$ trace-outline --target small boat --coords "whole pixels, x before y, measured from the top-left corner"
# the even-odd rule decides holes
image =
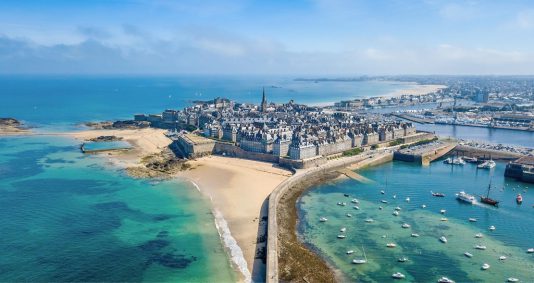
[[[386,244],[386,247],[391,248],[395,248],[396,246],[397,245],[393,243],[390,243]]]
[[[406,197],[405,201],[408,202],[410,202],[410,198],[408,197]]]
[[[409,224],[405,223],[404,224],[403,223],[401,227],[406,229],[411,227]]]
[[[359,206],[354,206],[353,208],[357,210],[360,210]]]
[[[383,190],[380,191],[381,194],[385,194],[385,191]]]
[[[359,200],[357,199],[352,199],[351,202],[357,204],[359,203]]]
[[[379,206],[379,210],[382,210],[384,208],[381,206]]]
[[[470,163],[478,163],[478,159],[475,157],[471,157],[463,156],[462,158],[465,162]]]
[[[499,259],[500,260],[502,261],[507,259],[507,257],[505,256],[500,256]]]
[[[349,255],[353,253],[355,252],[353,250],[349,250],[345,253]]]
[[[399,272],[397,272],[393,274],[392,277],[396,279],[404,279],[405,277],[405,275]]]
[[[507,282],[519,282],[519,279],[511,277],[507,279]]]
[[[442,277],[436,282],[441,283],[454,283],[456,282],[446,277]]]
[[[483,269],[481,270],[486,270],[490,268],[490,265],[486,263],[484,263],[481,268]]]
[[[441,218],[440,221],[448,221],[448,219],[446,218]]]
[[[447,239],[443,236],[438,239],[443,243],[447,243]]]
[[[387,238],[387,235],[382,235],[381,238]]]
[[[346,206],[346,203],[344,202],[338,202],[337,205],[340,206]]]
[[[348,196],[350,195],[345,193],[344,196],[346,197],[350,197]]]
[[[381,203],[387,204],[389,202],[386,200],[381,200]]]
[[[346,238],[346,236],[341,234],[337,236],[338,239],[342,239]]]
[[[362,245],[363,256],[364,256],[363,258],[359,258],[353,259],[352,263],[355,264],[362,264],[367,263],[367,260],[364,248]]]
[[[348,213],[345,215],[348,217],[352,217],[352,214]]]
[[[322,217],[318,220],[321,222],[326,222],[328,219],[324,217]]]
[[[522,204],[523,199],[521,194],[518,194],[516,198],[517,205],[518,204]]]
[[[469,218],[469,222],[477,222],[477,219],[475,218]]]
[[[441,209],[440,212],[441,214],[445,214],[446,212],[446,210],[445,209]]]
[[[478,234],[475,234],[475,238],[481,238],[484,236],[480,233],[476,233]]]
[[[491,188],[491,182],[490,180],[487,191],[486,196],[479,196],[482,203],[489,204],[489,205],[498,206],[499,202],[498,200],[493,199],[489,197],[489,195]]]
[[[346,228],[344,227],[343,226],[340,230],[340,232],[346,232]]]
[[[475,249],[482,250],[486,250],[486,246],[482,245],[477,245],[476,244]]]
[[[395,200],[397,196],[396,195],[396,194],[392,196]]]
[[[405,257],[400,257],[402,258],[398,258],[398,262],[405,262],[409,260]]]
[[[398,211],[394,211],[392,214],[395,216],[398,216],[399,214],[399,212]]]
[[[401,208],[397,206],[394,210],[399,211],[401,210]]]
[[[473,257],[473,255],[471,253],[467,252],[465,252],[464,255],[469,258]]]
[[[534,253],[534,248],[529,248],[528,250],[527,248],[527,253]]]
[[[495,226],[493,226],[493,225],[489,227],[489,230],[494,231],[496,229]]]
[[[412,233],[411,236],[412,237],[419,237],[420,235],[416,233]]]
[[[375,221],[371,218],[369,218],[364,221],[367,223],[371,223]]]
[[[424,204],[420,206],[423,208],[426,208],[426,205]]]
[[[461,191],[461,192],[457,194],[457,200],[471,204],[475,203],[475,201],[476,201],[474,196],[468,194],[463,191]]]
[[[432,196],[437,197],[445,197],[445,194],[437,192],[435,193],[431,191],[432,195]]]
[[[496,163],[492,160],[487,160],[482,163],[477,165],[477,168],[480,169],[491,169],[495,167],[496,165]]]

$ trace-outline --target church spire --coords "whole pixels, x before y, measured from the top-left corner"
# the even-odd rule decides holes
[[[266,112],[267,104],[266,96],[265,95],[265,89],[263,86],[262,97],[261,106],[260,108],[261,112]]]

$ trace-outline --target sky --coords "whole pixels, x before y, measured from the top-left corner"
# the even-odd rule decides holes
[[[19,1],[1,0],[0,5],[0,74],[209,74],[232,75],[339,75],[344,76],[369,75],[436,74],[481,75],[485,74],[506,75],[534,75],[534,1],[528,0],[464,0],[287,0],[283,1],[221,0],[94,0],[90,1],[32,0]]]

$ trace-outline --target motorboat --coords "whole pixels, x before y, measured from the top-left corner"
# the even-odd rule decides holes
[[[403,223],[401,227],[406,229],[411,227],[409,224],[405,223],[404,224]]]
[[[481,238],[484,236],[480,233],[476,233],[478,234],[475,234],[475,238]]]
[[[353,208],[357,210],[360,210],[359,206],[354,206]]]
[[[431,191],[432,195],[432,196],[437,197],[445,197],[445,194],[437,192],[435,193]]]
[[[443,218],[440,219],[440,221],[445,221],[443,222],[448,221],[448,219],[443,217]]]
[[[344,195],[345,197],[349,197],[350,195],[345,193]]]
[[[384,208],[381,206],[379,206],[379,210],[382,210]]]
[[[495,161],[491,160],[487,160],[482,163],[477,165],[477,168],[480,169],[491,169],[495,167],[496,165]]]
[[[408,202],[410,202],[410,198],[408,197],[406,197],[405,201]]]
[[[483,269],[481,270],[486,270],[490,268],[490,265],[486,263],[484,263],[481,268]]]
[[[473,257],[473,255],[471,253],[467,252],[465,252],[464,255],[469,258]]]
[[[398,211],[394,211],[392,214],[395,216],[398,216],[399,214],[399,212]]]
[[[392,277],[396,279],[404,279],[405,277],[405,275],[399,272],[397,272],[393,274]]]
[[[359,200],[357,199],[352,199],[351,202],[357,204],[359,203]]]
[[[344,202],[338,202],[337,205],[340,206],[346,206],[346,203]]]
[[[345,215],[348,217],[352,217],[352,214],[348,213]]]
[[[401,208],[397,206],[394,210],[399,211],[401,210]]]
[[[322,217],[318,220],[321,222],[326,222],[328,219],[324,217]]]
[[[369,218],[364,221],[367,223],[371,223],[375,221],[371,218]]]
[[[493,226],[493,225],[489,227],[489,230],[494,231],[496,229],[495,226]]]
[[[464,156],[462,158],[465,162],[470,163],[478,163],[478,158],[474,157],[470,157]]]
[[[346,232],[346,228],[344,227],[343,226],[340,230],[340,232]]]
[[[397,199],[395,198],[397,197],[395,193],[392,197],[392,198]]]
[[[477,222],[477,219],[475,218],[469,218],[469,222]]]
[[[486,250],[487,247],[483,245],[475,245],[475,249],[482,250]]]
[[[345,253],[349,255],[353,253],[355,252],[353,250],[349,250]]]
[[[346,238],[346,236],[341,234],[337,236],[338,239],[342,239]]]
[[[507,282],[519,282],[519,279],[511,277],[507,279]]]
[[[457,158],[450,158],[450,157],[444,160],[445,165],[446,164],[453,165],[464,165],[465,163],[465,162],[461,157]]]
[[[507,259],[507,257],[505,256],[500,256],[499,259],[500,260],[502,261]]]
[[[443,236],[438,239],[443,243],[447,243],[447,239]]]
[[[423,208],[426,208],[426,205],[424,204],[420,206]]]
[[[390,243],[386,244],[386,247],[391,248],[395,248],[396,246],[397,245],[393,243]]]
[[[518,194],[516,198],[517,205],[518,204],[522,204],[523,199],[521,194]]]
[[[436,282],[441,283],[454,283],[456,282],[446,277],[442,277]]]
[[[387,235],[382,235],[381,238],[387,238]]]
[[[398,259],[398,262],[405,262],[409,260],[405,257],[402,257]]]
[[[446,210],[445,209],[441,209],[440,212],[441,214],[445,214],[446,212]]]
[[[416,233],[412,233],[411,236],[412,237],[419,237],[420,235]]]
[[[527,253],[534,253],[534,248],[529,248],[528,250],[527,248]]]
[[[463,191],[461,191],[461,192],[457,194],[457,199],[460,201],[465,202],[471,204],[475,203],[475,197],[471,195],[466,193]]]
[[[387,204],[389,202],[386,200],[381,200],[381,203]]]
[[[385,191],[383,190],[380,191],[381,194],[385,194]]]

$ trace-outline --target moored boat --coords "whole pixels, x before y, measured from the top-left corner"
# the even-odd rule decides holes
[[[486,248],[486,246],[482,245],[475,245],[475,249],[481,250],[485,250]]]
[[[322,217],[318,220],[321,222],[326,222],[328,219],[324,217]]]
[[[470,253],[468,252],[467,252],[464,253],[465,256],[470,258],[474,256]]]
[[[399,214],[399,212],[398,211],[394,211],[392,214],[395,216],[398,216]]]
[[[367,223],[371,223],[375,221],[371,218],[369,218],[364,221]]]
[[[445,197],[445,194],[437,192],[435,193],[431,191],[432,195],[432,196],[437,197]]]
[[[395,248],[396,246],[397,245],[393,243],[390,243],[386,244],[386,247],[391,248]]]
[[[534,253],[534,248],[529,248],[528,250],[527,248],[527,253]]]
[[[352,199],[351,202],[357,204],[359,203],[359,200],[357,199]]]
[[[419,237],[420,235],[416,233],[412,233],[411,236],[412,237]]]
[[[346,228],[344,227],[343,226],[340,230],[340,232],[343,232],[341,233],[346,232]]]
[[[406,262],[408,259],[405,257],[400,257],[402,258],[398,258],[398,262]]]
[[[353,253],[355,252],[353,250],[349,250],[345,253],[349,255]]]
[[[521,194],[518,194],[516,198],[517,205],[518,204],[522,204],[523,199]]]
[[[481,268],[483,269],[481,270],[486,270],[490,268],[490,265],[486,263],[484,263]]]
[[[469,222],[477,222],[477,219],[475,218],[469,218]]]
[[[477,168],[480,169],[491,169],[495,167],[496,165],[496,163],[492,160],[487,160],[482,163],[477,165]]]
[[[484,236],[480,233],[476,233],[478,234],[475,234],[475,238],[481,238]]]
[[[441,283],[454,283],[456,282],[446,277],[442,277],[436,282]]]
[[[489,230],[493,231],[497,228],[495,226],[491,225],[489,228]]]
[[[443,243],[447,243],[447,239],[443,236],[442,236],[438,239]]]
[[[399,272],[397,272],[393,274],[392,277],[396,279],[404,279],[405,277],[405,275]]]
[[[507,279],[507,282],[519,282],[519,279],[512,277],[511,277]]]
[[[409,228],[411,227],[409,224],[405,223],[403,225],[402,223],[402,228],[406,228],[404,229]]]
[[[342,239],[346,238],[346,236],[341,234],[337,236],[338,239]]]

